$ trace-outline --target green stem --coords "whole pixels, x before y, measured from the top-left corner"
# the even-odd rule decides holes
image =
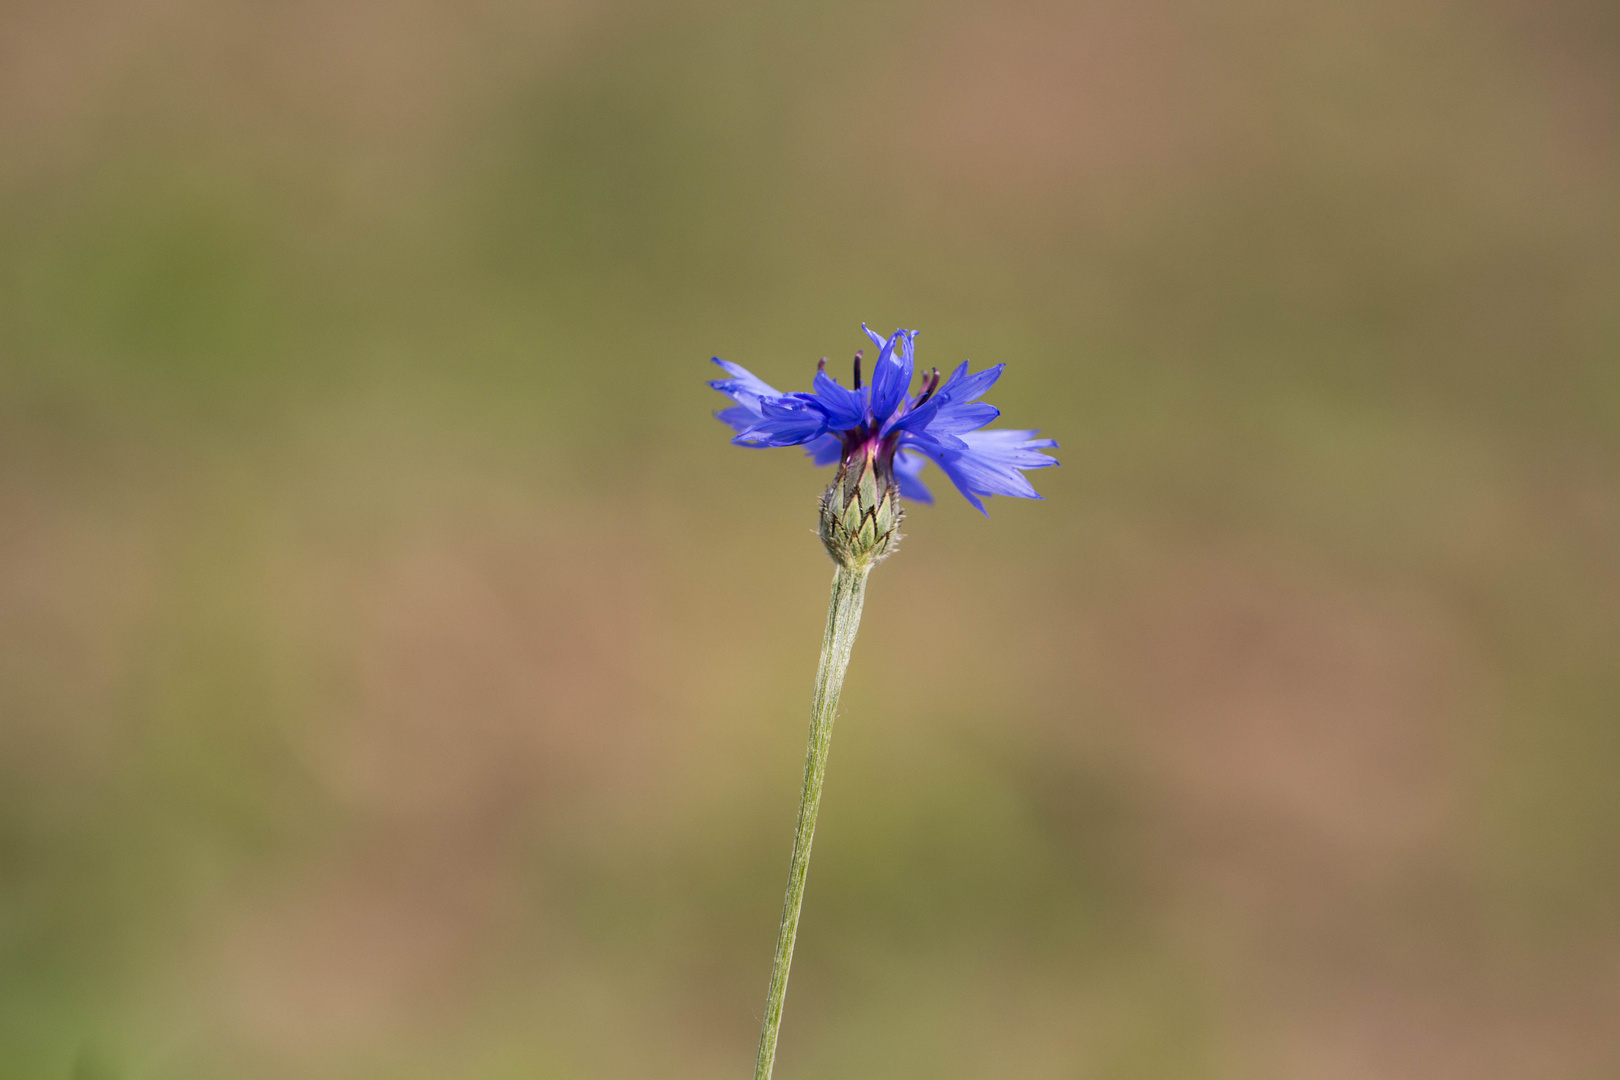
[[[836,709],[861,615],[867,577],[871,565],[856,569],[838,568],[833,582],[827,623],[813,700],[812,715],[792,860],[760,1042],[755,1080],[767,1080],[771,1077],[789,973]]]

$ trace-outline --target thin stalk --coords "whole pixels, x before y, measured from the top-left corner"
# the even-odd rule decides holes
[[[812,704],[812,714],[792,859],[760,1042],[755,1080],[770,1080],[807,873],[835,713],[861,615],[867,578],[871,565],[857,569],[838,568],[833,582],[826,629]]]

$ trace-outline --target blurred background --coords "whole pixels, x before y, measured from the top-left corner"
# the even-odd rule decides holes
[[[1063,467],[1032,475],[1047,502],[992,500],[987,521],[934,478],[939,505],[912,508],[905,549],[874,576],[835,744],[779,1057],[779,1078],[1581,1079],[1620,1076],[1620,9],[1605,0],[854,3],[441,0],[19,0],[0,9],[0,1076],[86,1080],[734,1077],[750,1076],[787,862],[830,567],[811,529],[823,477],[795,452],[744,452],[711,417],[714,354],[800,389],[823,354],[842,372],[868,323],[920,328],[919,361],[1010,365],[993,398],[1007,422],[1059,438]]]

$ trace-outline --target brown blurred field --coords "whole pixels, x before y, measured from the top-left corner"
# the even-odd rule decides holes
[[[1033,476],[1046,502],[993,501],[987,522],[949,492],[910,515],[906,548],[875,574],[834,749],[776,1075],[894,1080],[1593,1080],[1620,1072],[1620,8],[1599,0],[921,4],[517,3],[507,0],[21,0],[0,5],[0,1077],[28,1080],[419,1080],[745,1077],[751,1067],[786,867],[829,566],[811,530],[821,477],[795,454],[730,448],[705,385],[717,353],[786,388],[862,344],[859,325],[920,327],[920,360],[1010,364],[993,398],[1008,422],[1058,437],[1063,467]]]

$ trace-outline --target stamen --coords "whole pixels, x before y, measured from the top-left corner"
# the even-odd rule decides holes
[[[938,389],[941,377],[938,369],[934,368],[929,376],[924,390],[912,406],[913,410],[921,406],[929,400]]]
[[[817,366],[817,373],[819,374],[824,373],[828,361],[827,357],[821,357]]]
[[[864,350],[858,350],[854,356],[853,367],[853,385],[855,390],[860,390],[862,387],[861,362]]]

